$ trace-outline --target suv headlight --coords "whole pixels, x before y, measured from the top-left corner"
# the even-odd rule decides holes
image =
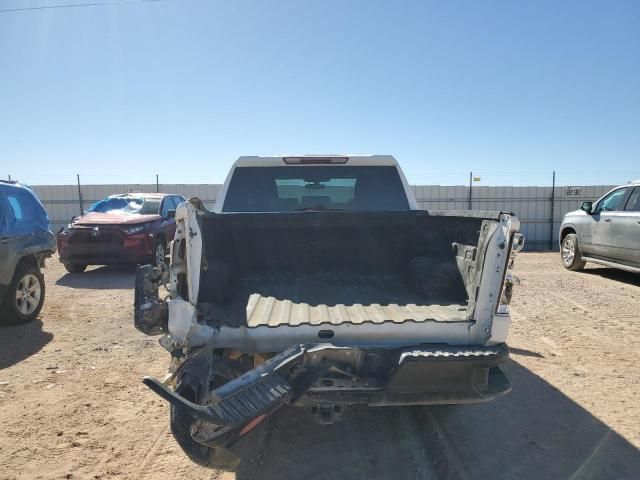
[[[145,230],[147,226],[145,225],[135,225],[137,226],[128,227],[122,230],[128,235],[132,235],[135,234],[140,233]]]

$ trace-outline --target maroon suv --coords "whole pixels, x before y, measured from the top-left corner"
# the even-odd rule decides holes
[[[173,239],[175,232],[175,211],[178,204],[185,201],[184,197],[174,194],[131,193],[109,196],[93,204],[85,214],[72,220],[70,224],[58,233],[57,243],[60,260],[71,274],[83,272],[88,265],[105,265],[121,263],[157,263],[164,261],[168,242]]]

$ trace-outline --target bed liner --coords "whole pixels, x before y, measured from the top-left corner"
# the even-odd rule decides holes
[[[427,299],[419,297],[405,285],[402,275],[386,275],[343,273],[323,273],[303,275],[280,274],[276,275],[255,275],[239,280],[231,295],[230,301],[219,307],[210,303],[205,315],[210,323],[235,327],[279,327],[283,326],[361,324],[368,322],[376,324],[391,322],[398,324],[406,322],[464,322],[468,305],[450,302],[443,298]]]

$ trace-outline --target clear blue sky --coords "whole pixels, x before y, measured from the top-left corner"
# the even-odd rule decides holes
[[[152,3],[0,13],[0,177],[12,176],[30,184],[72,183],[79,172],[84,183],[152,182],[158,172],[162,183],[222,182],[231,162],[239,155],[297,152],[391,153],[401,162],[411,183],[464,184],[470,170],[483,177],[481,184],[549,184],[552,169],[557,169],[559,184],[616,183],[640,177],[640,1],[626,1],[338,1],[253,1],[166,0]],[[0,0],[0,9],[84,2],[80,0]]]

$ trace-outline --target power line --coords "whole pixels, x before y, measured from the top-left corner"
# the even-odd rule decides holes
[[[85,7],[89,7],[113,5],[122,5],[144,3],[163,1],[161,0],[124,0],[120,1],[110,1],[76,4],[65,4],[31,7],[27,7],[8,9],[0,9],[0,13],[28,11],[50,9]]]

